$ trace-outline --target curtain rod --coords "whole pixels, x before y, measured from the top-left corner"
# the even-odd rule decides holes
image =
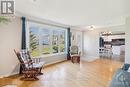
[[[44,22],[32,19],[27,18],[27,19],[25,20],[30,21],[42,24],[53,26],[58,27],[64,28],[68,29],[69,27],[62,26],[61,24],[61,27],[59,23],[59,25],[57,24],[55,24]]]

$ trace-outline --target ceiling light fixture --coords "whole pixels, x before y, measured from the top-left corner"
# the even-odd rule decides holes
[[[112,34],[112,32],[110,31],[106,31],[108,32],[101,32],[103,37],[104,34],[104,36],[108,36]]]
[[[89,25],[89,30],[94,30],[95,27],[92,25],[90,27]]]
[[[38,0],[28,0],[33,3],[37,1]]]

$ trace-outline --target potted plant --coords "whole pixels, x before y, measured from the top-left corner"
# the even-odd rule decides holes
[[[8,18],[1,16],[0,17],[0,23],[6,23],[10,21],[9,18]]]

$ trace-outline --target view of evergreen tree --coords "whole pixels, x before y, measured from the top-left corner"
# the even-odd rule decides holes
[[[36,35],[31,32],[33,31],[30,31],[30,47],[31,51],[32,51],[38,48],[38,41]]]

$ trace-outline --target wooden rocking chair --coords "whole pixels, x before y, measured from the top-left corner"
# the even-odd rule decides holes
[[[35,62],[30,61],[27,56],[28,55],[22,55],[25,53],[21,52],[18,52],[14,50],[14,51],[17,56],[21,66],[22,66],[22,70],[23,76],[21,79],[22,80],[38,80],[37,76],[40,72],[39,69],[42,69],[40,68],[42,67],[37,65],[37,66],[33,63]]]
[[[37,74],[42,75],[44,74],[40,71],[42,70],[45,63],[46,62],[40,62],[42,61],[37,62],[33,61],[33,59],[37,59],[41,60],[38,58],[34,58],[32,59],[29,51],[25,49],[23,50],[21,50],[22,56],[28,60],[30,62],[32,62],[33,66],[39,70],[39,73]]]

